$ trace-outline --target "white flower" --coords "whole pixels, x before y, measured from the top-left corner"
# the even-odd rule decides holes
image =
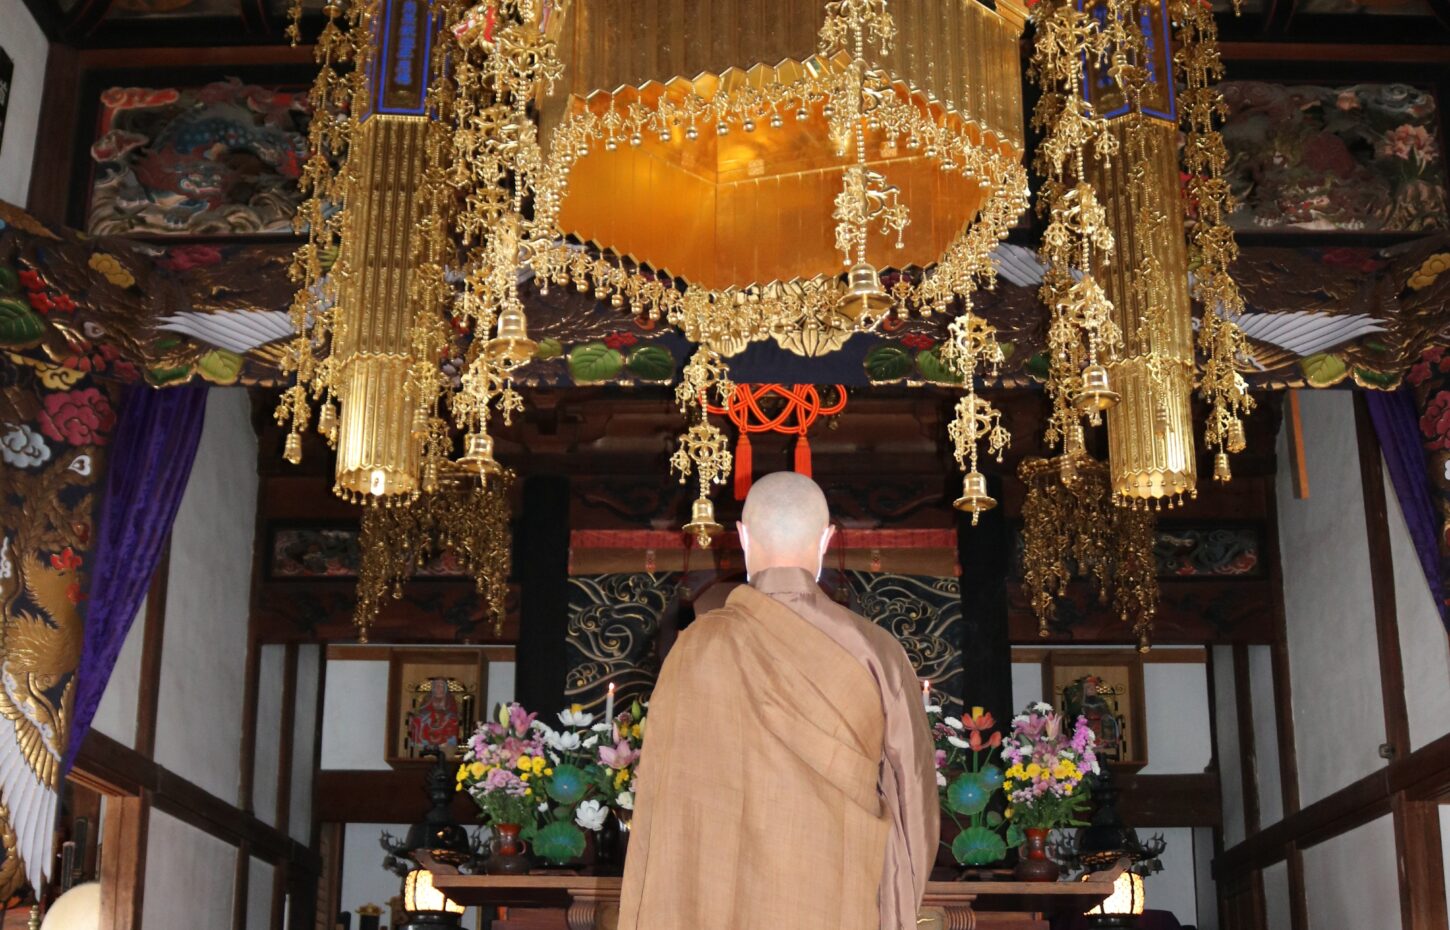
[[[941,705],[929,705],[925,707],[925,712],[928,714],[939,714],[943,711]]]
[[[962,730],[962,723],[960,719],[955,717],[946,717],[943,721],[946,725],[956,730]]]
[[[608,814],[608,810],[596,800],[581,801],[575,812],[575,821],[581,828],[596,832],[602,829]]]
[[[1044,715],[1049,714],[1053,712],[1053,705],[1043,702],[1035,702],[1030,708],[1033,712]]]
[[[538,810],[543,813],[547,813],[549,809],[549,803],[545,801],[541,802],[537,805]]]
[[[634,795],[632,791],[625,790],[619,793],[617,797],[617,802],[622,809],[634,811]]]
[[[582,744],[579,734],[571,731],[561,732],[550,731],[545,734],[546,745],[555,750],[562,752],[572,752],[578,750]]]
[[[26,424],[7,423],[8,430],[0,438],[0,454],[6,464],[19,468],[37,467],[50,459],[51,451],[41,434],[33,430]]]
[[[599,744],[599,736],[595,735],[592,735],[585,739],[584,738],[582,745],[588,749],[593,749]]]
[[[937,771],[936,774],[937,783],[939,787],[945,787],[947,784],[947,780],[945,776],[941,771]]]
[[[606,722],[601,722],[595,724],[590,728],[592,732],[599,733],[603,733],[609,731],[612,727],[610,723]]]
[[[968,742],[955,736],[948,736],[947,738],[949,743],[954,746],[961,749],[969,749],[970,747]]]
[[[576,711],[571,708],[558,713],[558,717],[561,723],[567,727],[585,728],[594,722],[595,716],[582,710]]]

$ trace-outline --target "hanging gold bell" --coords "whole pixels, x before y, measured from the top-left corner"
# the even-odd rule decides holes
[[[988,492],[985,476],[977,471],[971,471],[964,476],[963,493],[953,504],[956,509],[972,514],[973,525],[975,525],[979,514],[990,510],[996,506],[997,502]]]
[[[317,428],[319,434],[323,436],[330,444],[336,442],[337,428],[337,409],[329,400],[323,404],[319,413]]]
[[[1074,407],[1084,413],[1095,411],[1105,411],[1118,403],[1120,395],[1111,389],[1108,371],[1104,366],[1094,363],[1083,368],[1081,390],[1072,400]]]
[[[1220,450],[1215,456],[1215,460],[1213,476],[1215,481],[1223,483],[1229,482],[1232,478],[1228,454]]]
[[[294,465],[299,464],[302,458],[301,440],[299,434],[295,432],[289,432],[285,440],[283,457],[289,463]]]
[[[503,469],[493,456],[493,440],[488,434],[475,432],[466,435],[464,455],[458,460],[460,466],[474,473],[482,475],[492,475],[501,473]]]
[[[499,315],[497,335],[486,344],[485,349],[486,356],[507,368],[527,362],[533,355],[538,346],[528,337],[526,317],[521,306],[514,304],[505,308]]]
[[[873,265],[863,262],[852,267],[848,273],[845,289],[837,306],[837,312],[859,329],[871,329],[892,307],[893,301],[881,284],[879,273]]]
[[[683,527],[685,532],[693,533],[699,541],[702,548],[708,547],[712,537],[720,533],[723,528],[715,519],[713,508],[713,502],[707,497],[701,496],[693,502],[691,521]]]
[[[1234,453],[1242,452],[1246,445],[1245,431],[1242,421],[1235,416],[1230,422],[1227,431],[1226,443],[1227,451]]]

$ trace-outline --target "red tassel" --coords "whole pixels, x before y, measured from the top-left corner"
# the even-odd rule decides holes
[[[735,499],[743,501],[746,497],[752,485],[752,447],[747,433],[742,430],[739,435],[735,452],[734,466],[735,486]]]
[[[812,477],[812,466],[811,451],[807,436],[801,433],[795,447],[795,457],[794,470],[798,473],[807,477]]]

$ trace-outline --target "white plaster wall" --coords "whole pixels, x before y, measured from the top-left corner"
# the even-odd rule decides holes
[[[1169,911],[1184,925],[1195,923],[1198,909],[1196,884],[1195,853],[1192,828],[1158,828],[1139,830],[1140,839],[1161,834],[1167,843],[1167,848],[1161,858],[1163,870],[1145,878],[1144,893],[1148,909]],[[1209,894],[1213,894],[1211,884],[1207,889]]]
[[[384,750],[388,665],[386,661],[329,660],[327,664],[323,722],[321,767],[325,769],[367,769],[384,770],[390,768],[384,760]]]
[[[1447,907],[1450,907],[1450,855],[1445,844],[1450,836],[1450,805],[1442,805],[1438,809],[1441,829],[1442,843],[1442,863],[1445,875],[1445,884],[1447,891]]]
[[[230,844],[153,808],[149,817],[142,925],[147,930],[195,930],[199,928],[223,928],[231,925],[237,850]]]
[[[1385,472],[1387,519],[1391,545],[1396,605],[1412,751],[1450,731],[1450,642],[1422,570],[1391,480]]]
[[[1205,663],[1155,663],[1150,661],[1144,664],[1144,683],[1149,763],[1142,770],[1142,774],[1195,774],[1205,772],[1211,760],[1211,747],[1204,735],[1210,733],[1207,672]]]
[[[344,829],[339,908],[356,915],[358,907],[368,904],[375,904],[383,908],[386,922],[389,898],[401,893],[401,879],[381,866],[385,853],[379,844],[380,833],[386,831],[401,840],[409,829],[407,824],[355,824],[347,824]],[[358,926],[354,915],[353,926]]]
[[[246,930],[271,930],[271,909],[275,866],[255,857],[250,857],[249,864],[246,921]]]
[[[1011,667],[1013,714],[1019,712],[1031,703],[1043,700],[1042,685],[1042,668],[1040,663],[1032,663],[1014,662]]]
[[[1253,727],[1261,826],[1266,827],[1276,823],[1283,818],[1283,802],[1277,722],[1273,684],[1273,662],[1271,646],[1249,646],[1249,672]]]
[[[1288,929],[1291,925],[1290,890],[1287,863],[1278,862],[1263,870],[1263,879],[1266,921],[1266,927],[1270,930]]]
[[[296,710],[293,738],[289,831],[292,837],[304,845],[310,845],[312,834],[312,794],[316,764],[314,757],[316,749],[319,677],[323,661],[321,647],[316,644],[304,644],[298,648],[298,665],[296,695]]]
[[[134,749],[138,709],[141,658],[145,627],[146,605],[144,599],[125,640],[92,721],[92,728]]]
[[[1212,862],[1214,855],[1214,831],[1210,828],[1193,828],[1192,833],[1196,887],[1201,890],[1197,897],[1197,913],[1196,925],[1199,930],[1218,930],[1218,910],[1217,889],[1212,873]],[[1270,930],[1283,930],[1276,926]]]
[[[501,704],[511,703],[514,699],[516,688],[516,664],[511,661],[491,661],[488,666],[488,678],[486,688],[486,702],[484,713],[491,713]]]
[[[3,136],[0,140],[0,199],[22,206],[26,204],[31,175],[35,141],[42,102],[45,66],[49,43],[22,0],[0,0],[0,46],[14,62],[14,72]]]
[[[1397,930],[1402,927],[1392,820],[1386,816],[1320,844],[1307,848],[1304,852],[1305,888],[1308,905],[1309,926],[1316,930],[1360,930],[1367,927],[1376,930]]]
[[[192,473],[173,528],[155,758],[158,763],[229,803],[237,802],[243,693],[257,488],[257,443],[250,421],[250,405],[245,390],[213,388],[208,395],[205,424]]]
[[[1245,839],[1245,817],[1234,681],[1234,673],[1231,646],[1216,646],[1212,648],[1213,660],[1213,698],[1215,702],[1218,758],[1223,815],[1224,848],[1230,848]]]
[[[254,751],[253,809],[257,817],[271,826],[277,823],[277,808],[278,768],[283,708],[282,704],[285,670],[285,646],[278,644],[260,646],[256,725],[257,729]]]
[[[1384,738],[1383,711],[1352,395],[1350,391],[1300,391],[1300,403],[1310,495],[1308,500],[1294,499],[1290,469],[1280,468],[1277,478],[1277,504],[1301,799],[1305,807],[1385,765],[1377,751]],[[1280,436],[1279,461],[1288,462],[1287,435]],[[1224,715],[1217,719],[1222,733]]]

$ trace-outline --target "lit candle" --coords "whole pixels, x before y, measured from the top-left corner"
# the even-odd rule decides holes
[[[931,708],[931,684],[929,679],[922,679],[922,697],[924,710]]]
[[[611,681],[608,685],[605,712],[605,719],[612,727],[614,723],[615,684]]]

